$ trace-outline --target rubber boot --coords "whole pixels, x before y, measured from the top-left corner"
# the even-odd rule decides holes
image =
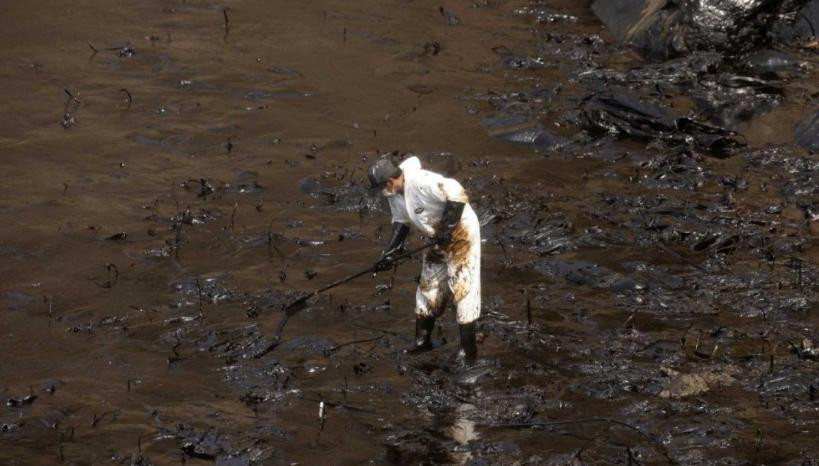
[[[432,334],[436,319],[435,317],[416,317],[416,335],[414,345],[407,351],[410,353],[418,353],[430,350],[433,348],[432,339]]]
[[[477,358],[477,350],[475,332],[475,322],[471,322],[471,323],[459,325],[460,335],[460,349],[458,353],[458,359],[463,358],[464,363],[468,366],[470,366],[474,364]]]

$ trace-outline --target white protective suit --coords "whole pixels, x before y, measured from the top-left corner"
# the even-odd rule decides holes
[[[481,308],[480,253],[480,226],[477,216],[469,204],[467,194],[458,181],[421,168],[420,159],[411,156],[400,164],[404,178],[403,194],[398,194],[388,197],[393,221],[413,225],[429,238],[434,236],[446,202],[451,201],[465,203],[460,223],[452,232],[452,240],[446,248],[433,247],[427,250],[424,256],[420,281],[416,294],[416,315],[424,317],[439,317],[446,309],[453,298],[457,308],[457,323],[467,324],[479,319]]]

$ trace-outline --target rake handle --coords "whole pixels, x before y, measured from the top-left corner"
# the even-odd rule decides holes
[[[323,292],[351,281],[357,278],[370,273],[375,272],[375,266],[372,266],[367,269],[336,281],[299,298],[288,305],[284,307],[285,314],[277,326],[276,339],[280,340],[285,326],[290,317],[296,314],[301,309],[301,305],[307,301]],[[402,259],[410,257],[437,244],[433,242],[424,245],[400,255],[390,260],[390,263],[394,263]]]

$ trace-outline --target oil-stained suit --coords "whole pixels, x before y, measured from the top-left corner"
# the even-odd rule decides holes
[[[461,354],[473,361],[476,355],[474,328],[481,311],[481,281],[480,272],[481,250],[480,225],[477,217],[469,202],[466,192],[458,181],[422,168],[419,158],[413,156],[406,159],[397,167],[403,176],[403,192],[387,194],[392,216],[393,236],[382,258],[401,246],[408,230],[407,226],[412,225],[423,234],[435,240],[446,230],[445,240],[425,252],[420,280],[416,293],[416,350],[431,349],[431,334],[436,318],[440,317],[449,305],[454,302],[457,312],[456,317],[461,333]],[[374,184],[379,180],[371,174],[371,180]]]

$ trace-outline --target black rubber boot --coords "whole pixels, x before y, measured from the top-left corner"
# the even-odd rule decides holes
[[[433,349],[432,338],[432,334],[436,319],[435,317],[416,317],[416,336],[414,344],[408,351],[410,353],[419,353]]]
[[[477,358],[477,350],[475,332],[475,322],[471,322],[471,323],[459,325],[460,335],[460,345],[461,347],[459,351],[458,358],[463,357],[464,362],[469,366],[473,365]]]

